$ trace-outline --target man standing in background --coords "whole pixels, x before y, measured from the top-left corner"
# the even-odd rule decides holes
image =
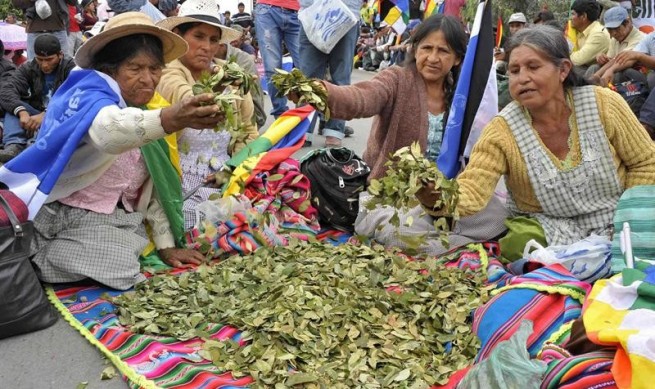
[[[301,26],[299,39],[300,49],[300,63],[296,65],[307,77],[325,79],[329,71],[331,82],[337,85],[350,85],[355,48],[359,34],[359,23],[357,23],[339,40],[329,53],[325,53],[314,46],[308,38],[305,28]],[[322,126],[326,147],[340,147],[346,134],[345,120],[330,119]],[[361,4],[359,0],[343,0],[343,2],[357,18]],[[317,0],[300,0],[301,10],[309,7]],[[311,134],[307,135],[308,146],[312,143]]]
[[[260,51],[263,61],[266,77],[268,81],[275,73],[275,69],[282,68],[283,44],[291,55],[293,62],[297,67],[300,62],[299,55],[299,40],[300,24],[297,16],[299,8],[298,0],[258,0],[253,13],[256,21],[255,28]],[[267,82],[267,88],[273,107],[271,114],[276,118],[288,109],[286,97],[276,97],[278,92],[272,82]]]
[[[51,14],[46,18],[40,17],[37,13],[34,0],[12,0],[12,3],[15,7],[23,9],[26,23],[27,43],[27,57],[29,61],[35,58],[34,43],[37,37],[44,34],[50,34],[54,36],[59,40],[61,48],[64,53],[69,53],[68,31],[69,23],[69,15],[68,4],[77,5],[76,0],[46,0],[51,10]]]

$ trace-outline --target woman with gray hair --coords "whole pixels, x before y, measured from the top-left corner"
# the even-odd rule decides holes
[[[460,189],[459,213],[463,216],[475,214],[486,206],[499,179],[504,175],[510,196],[508,206],[511,216],[506,222],[510,231],[501,241],[501,251],[507,260],[521,259],[526,242],[533,238],[545,245],[570,244],[594,234],[609,236],[617,203],[622,193],[633,186],[655,184],[655,147],[644,129],[621,96],[607,89],[588,85],[573,72],[567,43],[560,31],[548,26],[535,26],[520,31],[511,40],[508,49],[509,88],[513,101],[487,125],[472,152],[469,164],[457,179]],[[432,208],[438,195],[427,185],[417,196],[429,212],[438,214],[440,210]]]
[[[171,32],[158,27],[142,12],[129,12],[110,18],[102,32],[88,40],[76,53],[75,60],[80,69],[74,70],[53,96],[35,144],[0,169],[0,180],[27,203],[34,222],[34,238],[31,248],[31,259],[41,280],[52,283],[77,281],[89,278],[116,289],[127,289],[145,277],[140,273],[139,256],[149,243],[145,222],[161,259],[171,266],[180,267],[191,263],[198,264],[204,257],[198,252],[186,249],[182,246],[183,230],[180,178],[165,140],[167,136],[188,127],[198,129],[211,128],[224,119],[210,94],[189,97],[169,106],[155,91],[165,64],[183,55],[189,47],[184,40]]]

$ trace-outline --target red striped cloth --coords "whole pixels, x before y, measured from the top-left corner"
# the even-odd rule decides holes
[[[5,199],[16,216],[21,223],[25,223],[28,218],[28,209],[25,203],[12,192],[8,190],[0,190],[0,195]],[[9,218],[6,213],[4,207],[0,207],[0,226],[9,226],[10,224]]]

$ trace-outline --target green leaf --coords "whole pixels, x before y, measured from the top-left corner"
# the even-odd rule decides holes
[[[309,383],[316,382],[318,381],[317,377],[311,374],[303,373],[294,373],[289,376],[285,383],[288,386],[292,386],[296,385]]]
[[[405,381],[409,378],[411,373],[409,369],[404,369],[398,373],[394,379],[395,382]]]
[[[118,374],[113,366],[108,366],[102,371],[101,376],[101,380],[109,380],[117,376]]]

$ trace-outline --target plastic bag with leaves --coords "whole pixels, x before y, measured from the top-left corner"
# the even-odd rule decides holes
[[[547,367],[545,362],[531,359],[526,346],[528,337],[533,333],[533,323],[528,320],[524,320],[515,334],[508,340],[499,343],[488,358],[474,366],[457,386],[457,389],[539,389],[542,381],[542,377]]]

